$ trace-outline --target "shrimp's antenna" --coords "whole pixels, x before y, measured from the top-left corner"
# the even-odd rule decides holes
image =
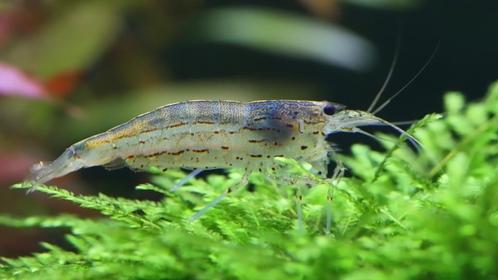
[[[440,41],[439,41],[436,46],[430,57],[414,76],[400,89],[376,109],[371,113],[375,115],[378,113],[383,109],[395,98],[402,92],[418,78],[424,71],[427,68],[434,58],[440,46]]]
[[[402,121],[390,122],[393,124],[399,126],[411,125],[416,122],[420,120],[408,120],[406,121]]]
[[[381,88],[376,95],[374,99],[368,108],[367,112],[371,112],[377,104],[385,90],[394,72],[395,67],[397,63],[400,51],[402,38],[402,34],[401,31],[397,37],[395,53],[387,76]]]
[[[395,143],[396,142],[391,139],[379,136],[377,136],[368,132],[357,127],[356,127],[352,129],[353,134],[354,133],[358,133],[366,136],[376,140],[376,141],[381,142],[381,140],[383,140],[389,142]]]
[[[412,135],[406,131],[402,129],[396,125],[387,121],[380,119],[383,124],[388,126],[399,132],[400,134],[405,136],[408,141],[418,150],[419,150],[421,149],[419,148],[424,146]]]

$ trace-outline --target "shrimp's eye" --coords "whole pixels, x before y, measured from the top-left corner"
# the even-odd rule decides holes
[[[323,109],[324,114],[328,115],[332,115],[335,114],[336,110],[335,106],[331,104],[327,104]]]

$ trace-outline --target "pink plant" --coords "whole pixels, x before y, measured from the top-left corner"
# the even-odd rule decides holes
[[[0,95],[22,96],[26,97],[35,98],[46,98],[46,91],[42,82],[35,79],[24,72],[13,66],[4,63],[0,63]]]

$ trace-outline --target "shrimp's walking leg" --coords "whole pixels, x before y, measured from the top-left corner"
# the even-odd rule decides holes
[[[171,190],[171,192],[175,192],[176,191],[182,186],[192,179],[194,178],[201,173],[204,169],[202,169],[198,168],[189,173],[189,174],[181,179],[175,184]]]
[[[304,233],[303,216],[302,212],[303,198],[303,193],[302,186],[300,183],[297,188],[296,197],[296,202],[297,222],[297,229],[299,233]]]
[[[327,194],[327,200],[325,208],[325,212],[326,216],[325,221],[325,234],[330,234],[332,219],[332,200],[333,184],[337,185],[342,177],[344,176],[345,168],[341,160],[336,160],[337,165],[334,170],[331,180],[331,182],[328,187]]]
[[[200,210],[189,218],[189,222],[193,222],[199,218],[203,215],[209,210],[217,205],[226,197],[230,194],[236,192],[240,189],[245,187],[247,185],[248,181],[249,172],[245,172],[240,181],[234,186],[232,186],[226,189],[223,194],[222,194],[216,198],[207,205],[205,206]]]

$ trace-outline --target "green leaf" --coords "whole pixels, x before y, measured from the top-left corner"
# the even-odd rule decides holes
[[[137,189],[162,193],[160,201],[135,200],[99,195],[79,195],[57,187],[25,183],[14,185],[15,189],[25,190],[34,187],[36,191],[95,210],[102,214],[101,218],[87,219],[69,215],[20,217],[0,215],[0,225],[21,228],[41,227],[46,228],[61,227],[70,230],[65,236],[68,246],[41,242],[43,250],[30,256],[0,259],[0,279],[301,279],[427,279],[493,279],[498,277],[498,137],[498,118],[495,113],[498,103],[496,84],[487,97],[480,102],[466,103],[460,94],[450,93],[446,98],[447,112],[443,115],[428,115],[409,129],[423,145],[419,152],[404,144],[404,137],[383,136],[383,150],[374,150],[364,145],[353,145],[351,154],[341,154],[340,158],[349,169],[350,175],[334,180],[324,179],[314,174],[310,164],[286,158],[274,158],[280,167],[273,173],[256,173],[249,178],[255,190],[232,193],[193,223],[187,219],[216,198],[229,186],[237,183],[242,176],[240,170],[228,170],[228,176],[214,175],[192,180],[176,192],[169,192],[172,185],[186,174],[178,170],[152,170],[150,183],[139,185]],[[302,210],[302,231],[298,228],[298,204]],[[331,223],[330,232],[326,230],[327,220]],[[462,121],[463,127],[458,127],[456,121]]]

